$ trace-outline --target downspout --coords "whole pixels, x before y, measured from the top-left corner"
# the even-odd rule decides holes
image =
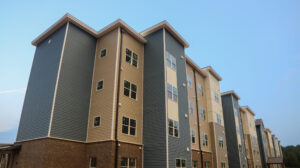
[[[121,34],[120,41],[120,45],[119,62],[119,67],[118,72],[119,70],[118,77],[117,94],[116,110],[116,114],[115,129],[115,139],[116,143],[115,150],[115,168],[118,168],[118,154],[119,150],[118,135],[118,119],[119,109],[120,93],[121,72],[122,70],[121,66],[122,60],[122,49],[123,37],[123,33],[125,33],[125,32],[121,27],[120,30],[120,36]]]
[[[193,69],[194,81],[195,88],[196,102],[197,117],[198,133],[198,138],[200,153],[201,167],[203,168],[204,166],[203,159],[203,155],[201,154],[203,154],[201,146],[201,142],[200,137],[201,137],[200,130],[200,124],[199,119],[200,121],[199,114],[198,101],[197,86],[196,78],[195,69]]]

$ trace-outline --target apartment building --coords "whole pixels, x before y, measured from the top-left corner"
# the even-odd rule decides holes
[[[224,117],[225,129],[227,145],[229,167],[237,167],[246,168],[247,166],[247,161],[245,149],[244,133],[243,132],[242,125],[241,116],[239,108],[239,103],[240,97],[233,91],[230,91],[222,93],[222,102]]]
[[[243,129],[245,140],[246,155],[248,166],[248,168],[260,168],[262,167],[260,157],[260,152],[257,137],[255,122],[254,118],[255,114],[248,106],[243,106],[241,107],[240,108],[242,121]]]
[[[261,159],[261,163],[263,168],[268,168],[267,164],[268,156],[268,147],[267,140],[264,130],[265,130],[264,125],[262,119],[256,119],[255,122],[257,135],[259,146]]]
[[[226,136],[225,138],[223,115],[221,104],[220,93],[219,81],[221,81],[221,77],[210,67],[202,68],[198,67],[189,57],[186,57],[187,86],[188,90],[188,98],[189,112],[191,137],[192,157],[192,163],[194,167],[198,166],[202,161],[202,167],[228,167],[227,151]]]

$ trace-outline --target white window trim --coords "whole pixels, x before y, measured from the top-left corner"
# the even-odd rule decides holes
[[[166,59],[165,57],[166,61],[166,63],[168,58],[167,57],[168,53],[170,56],[170,60],[171,58],[170,63],[170,67],[167,65],[165,65],[176,72],[177,70],[177,61],[176,57],[172,56],[174,55],[170,53],[171,52],[166,51],[166,57],[165,55]],[[172,68],[172,62],[173,64],[172,58],[176,59],[175,60],[175,69]]]
[[[187,168],[187,160],[184,158],[176,158],[175,161],[175,168]],[[179,167],[176,166],[176,160],[178,160],[179,159],[182,164],[182,160],[185,160],[185,167],[182,167],[182,165]]]
[[[138,91],[139,87],[138,89],[138,85],[125,79],[124,78],[123,87],[123,94],[122,95],[133,100],[138,101]],[[124,82],[126,81],[130,83],[129,96],[125,96],[124,93],[124,88],[125,90]],[[134,84],[135,85],[137,89],[136,88],[137,91],[135,92],[136,94],[136,99],[132,98],[131,95],[131,84]]]
[[[138,123],[137,125],[137,120],[126,116],[122,116],[122,122],[121,133],[125,135],[130,135],[128,136],[136,137],[137,135],[137,127]],[[123,126],[123,117],[125,117],[129,119],[128,128],[128,133],[127,134],[122,132]],[[133,121],[134,119],[136,123],[135,130],[135,135],[131,135],[130,132],[130,126],[131,128],[130,122],[131,118]]]
[[[140,58],[139,54],[137,54],[138,53],[132,50],[133,49],[125,48],[125,62],[129,64],[135,68],[138,69],[139,67],[139,56]],[[131,51],[131,58],[130,63],[126,61],[126,55],[127,57],[126,49],[127,49]],[[136,67],[132,64],[133,60],[132,62],[133,58],[133,54],[134,52],[137,56],[138,60],[137,58],[137,66]]]

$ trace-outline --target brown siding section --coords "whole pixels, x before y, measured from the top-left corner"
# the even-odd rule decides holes
[[[201,160],[201,154],[199,150],[192,150],[192,161],[196,161],[197,163],[197,168],[201,168],[202,167]]]

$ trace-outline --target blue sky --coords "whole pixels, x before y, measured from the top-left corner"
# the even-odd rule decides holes
[[[30,42],[61,17],[68,12],[96,30],[100,29],[117,19],[121,18],[132,27],[139,32],[165,19],[190,43],[190,47],[186,50],[186,54],[202,67],[210,65],[222,76],[221,91],[235,90],[241,98],[240,104],[250,106],[256,114],[256,118],[263,118],[265,126],[271,129],[281,140],[282,145],[294,145],[300,143],[300,101],[299,97],[300,93],[300,0],[285,0],[213,1],[137,1],[133,0],[123,1],[61,1],[56,0],[48,1],[10,1],[0,1],[0,75],[1,79],[0,86],[0,143],[7,142],[13,142],[15,138],[35,49]]]

